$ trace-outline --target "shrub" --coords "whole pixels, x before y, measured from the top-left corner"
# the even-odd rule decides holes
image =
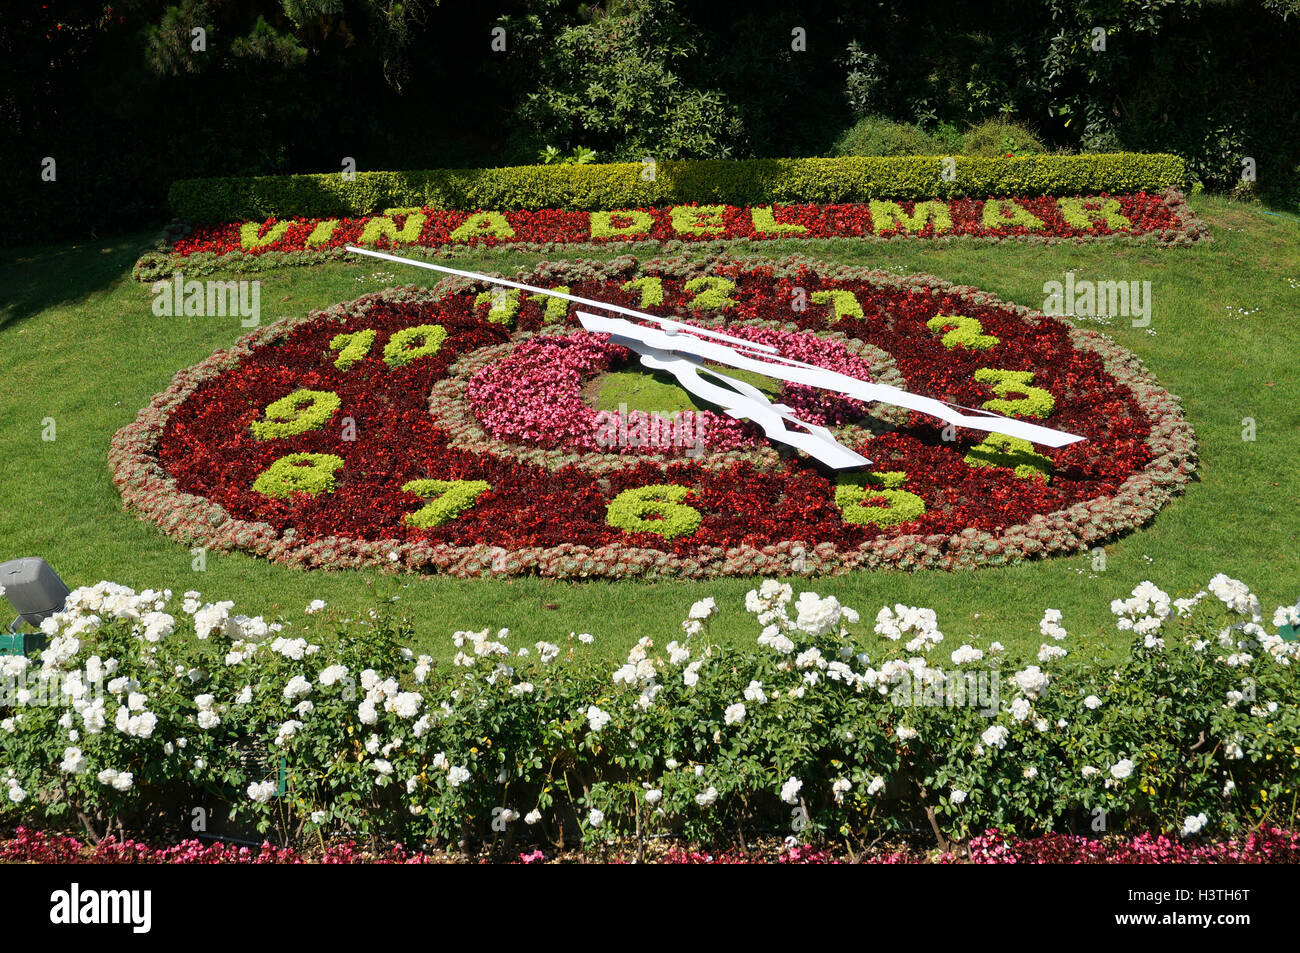
[[[336,174],[178,180],[172,184],[168,200],[178,216],[195,223],[295,217],[359,217],[391,208],[424,207],[460,209],[559,209],[602,210],[674,205],[864,202],[873,199],[918,200],[959,197],[1019,196],[1024,197],[1155,191],[1185,186],[1185,165],[1179,157],[1159,154],[1110,153],[1073,155],[1040,155],[1011,158],[955,157],[955,177],[947,182],[942,175],[944,156],[842,157],[828,158],[674,161],[659,162],[653,180],[645,180],[641,163],[537,165],[506,168],[357,173],[351,183]]]
[[[900,123],[878,116],[868,116],[859,120],[837,139],[832,149],[832,154],[838,156],[907,156],[940,154],[945,151],[934,137],[918,126]]]
[[[870,635],[854,610],[769,580],[744,599],[760,634],[752,647],[717,646],[707,637],[713,599],[693,605],[678,637],[660,648],[643,638],[613,674],[585,656],[577,642],[511,647],[509,631],[456,632],[450,666],[403,649],[413,632],[384,612],[349,621],[313,602],[310,619],[270,623],[187,593],[176,610],[170,592],[136,592],[110,583],[79,589],[43,627],[51,642],[39,658],[5,657],[0,672],[8,682],[0,717],[0,822],[79,820],[95,836],[145,822],[168,803],[193,806],[224,797],[261,828],[301,842],[320,833],[446,843],[508,831],[524,841],[674,832],[708,844],[747,830],[842,838],[853,845],[928,821],[942,844],[993,827],[1009,835],[1068,829],[1073,821],[1105,816],[1107,832],[1160,831],[1184,838],[1236,836],[1262,824],[1294,827],[1300,729],[1299,646],[1266,629],[1258,601],[1243,584],[1219,574],[1201,592],[1176,601],[1147,581],[1111,605],[1119,628],[1135,636],[1129,653],[1113,666],[1064,659],[1068,637],[1059,612],[1044,613],[1037,665],[1002,658],[1000,645],[948,647],[933,611],[901,605],[880,610]],[[1295,609],[1278,609],[1272,625],[1296,624]]]
[[[973,156],[1003,156],[1009,154],[1017,156],[1043,153],[1046,149],[1040,139],[1023,125],[1002,120],[988,120],[973,126],[961,139],[961,150],[963,154]]]

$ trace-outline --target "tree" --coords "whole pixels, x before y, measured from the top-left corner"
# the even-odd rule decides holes
[[[513,111],[521,130],[515,135],[521,154],[533,153],[545,146],[594,148],[603,160],[643,158],[726,157],[732,153],[741,133],[741,122],[723,93],[689,80],[703,54],[697,33],[677,12],[671,0],[611,1],[605,6],[586,9],[586,22],[564,23],[556,0],[539,0],[525,17],[502,19],[517,59],[536,64],[526,93]]]

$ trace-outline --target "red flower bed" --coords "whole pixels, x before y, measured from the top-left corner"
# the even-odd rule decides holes
[[[1114,233],[1140,234],[1178,228],[1180,223],[1173,207],[1160,195],[1140,193],[1116,197],[1127,224],[1114,227],[1099,219],[1085,229],[1067,223],[1054,197],[1018,198],[1010,200],[1043,223],[1038,229],[1016,224],[989,227],[982,222],[986,201],[964,198],[944,202],[952,221],[951,229],[940,229],[932,221],[913,233],[892,219],[874,220],[868,204],[852,204],[772,206],[774,221],[787,228],[796,227],[804,231],[764,232],[755,227],[753,206],[722,206],[722,228],[716,231],[675,228],[670,208],[643,208],[632,210],[649,216],[654,222],[648,229],[625,235],[604,237],[593,234],[591,212],[548,209],[504,211],[502,215],[514,234],[508,237],[487,233],[456,239],[452,234],[476,213],[430,208],[417,210],[426,218],[417,238],[400,243],[434,247],[456,244],[495,245],[525,243],[619,243],[631,241],[707,241],[713,239],[744,239],[857,237],[913,234],[933,238],[942,234],[999,237],[1044,235],[1061,238],[1108,235]],[[284,236],[259,247],[249,247],[241,240],[242,223],[199,226],[173,246],[175,254],[214,253],[321,250],[361,243],[365,226],[378,216],[339,220],[329,237],[311,246],[307,241],[324,219],[292,219]],[[279,221],[273,218],[259,224],[259,237],[265,237]],[[398,229],[407,222],[408,213],[389,216]],[[897,202],[906,214],[913,214],[918,202]],[[389,248],[395,242],[385,237],[370,244]]]
[[[873,461],[872,472],[905,474],[897,488],[924,504],[915,518],[853,520],[837,494],[838,476],[799,456],[709,453],[693,458],[592,452],[588,442],[542,450],[516,432],[517,444],[490,437],[473,419],[429,414],[431,391],[478,351],[545,332],[570,341],[580,328],[574,314],[546,325],[542,302],[524,299],[511,329],[489,320],[475,288],[452,284],[444,296],[391,291],[260,330],[187,372],[113,439],[114,478],[128,503],[178,538],[221,549],[242,548],[303,567],[399,563],[415,571],[470,575],[530,572],[562,576],[753,574],[786,571],[830,572],[880,566],[956,568],[1075,550],[1148,521],[1193,470],[1193,438],[1174,400],[1143,374],[1133,357],[1101,337],[941,282],[839,270],[833,278],[796,259],[780,267],[730,265],[713,272],[735,282],[723,324],[769,323],[806,335],[829,335],[881,351],[907,390],[973,408],[995,399],[989,383],[975,379],[981,367],[1032,373],[1032,384],[1005,393],[1013,400],[1038,387],[1055,403],[1044,424],[1088,438],[1060,450],[1039,449],[1042,475],[976,461],[984,434],[961,431],[946,439],[937,421],[917,414],[897,414],[892,425],[848,427],[839,434]],[[699,525],[686,536],[627,529],[610,507],[626,491],[669,485],[686,488],[676,504],[696,511]],[[565,283],[578,295],[637,307],[640,297],[621,286],[634,272],[623,261],[601,266],[541,265],[535,283]],[[300,390],[336,395],[338,408],[321,427],[274,439],[258,438],[251,425],[266,418],[268,405]],[[331,489],[270,496],[256,481],[289,454],[323,454],[340,460]],[[477,481],[488,485],[436,526],[411,524],[426,499],[406,486],[415,481]],[[438,352],[392,367],[381,354],[394,333],[421,324],[446,329]],[[670,261],[645,263],[641,273],[661,278],[664,314],[687,315],[696,296],[684,289],[692,266]],[[987,348],[946,347],[926,322],[940,314],[974,318],[997,345]],[[819,291],[851,291],[863,314],[836,319],[825,303],[791,311],[798,288],[812,301]],[[368,354],[339,370],[338,334],[375,332]],[[896,498],[877,492],[865,505],[891,507]]]
[[[743,240],[850,238],[876,240],[965,237],[989,240],[1083,241],[1114,237],[1147,239],[1166,244],[1188,244],[1209,234],[1187,207],[1183,194],[1173,189],[1161,194],[1141,192],[1116,196],[972,198],[919,202],[750,206],[686,206],[595,212],[559,210],[509,210],[490,214],[425,207],[384,215],[336,219],[304,218],[198,225],[172,245],[164,256],[146,256],[136,268],[140,280],[153,280],[181,267],[193,256],[242,259],[253,267],[263,255],[273,262],[300,263],[338,258],[346,245],[437,249],[443,252],[457,247],[511,245],[534,250],[640,242],[671,243],[729,242]]]
[[[1076,835],[1056,833],[1027,838],[1001,834],[994,829],[972,839],[968,846],[970,861],[985,864],[1293,864],[1300,862],[1300,834],[1277,828],[1267,828],[1252,833],[1240,840],[1204,843],[1190,842],[1163,834],[1142,834],[1131,838],[1098,840]]]

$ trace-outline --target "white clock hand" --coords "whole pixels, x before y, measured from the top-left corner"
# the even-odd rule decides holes
[[[954,425],[1011,436],[1050,447],[1064,446],[1087,438],[987,412],[961,413],[945,402],[886,385],[861,381],[842,374],[778,355],[774,347],[627,308],[540,287],[349,245],[345,248],[350,252],[566,300],[657,324],[662,330],[644,328],[627,321],[577,313],[585,328],[615,335],[633,340],[654,341],[659,350],[690,353],[734,367],[753,370],[778,379],[829,390],[869,402],[883,402],[924,413]],[[736,349],[702,339],[734,343]],[[742,352],[745,352],[761,352],[763,361]]]
[[[637,350],[631,342],[639,342],[644,346],[690,354],[740,369],[750,370],[788,382],[804,384],[869,402],[883,402],[924,413],[955,425],[1010,436],[1051,447],[1064,446],[1086,438],[991,413],[961,413],[944,402],[887,385],[861,381],[838,372],[775,356],[754,357],[721,343],[637,325],[619,318],[610,318],[578,312],[579,319],[586,330],[613,335],[616,342]]]
[[[665,370],[673,374],[684,389],[722,408],[732,418],[752,420],[760,426],[768,437],[802,450],[834,469],[868,465],[871,461],[839,443],[828,429],[798,419],[787,405],[772,404],[759,389],[748,383],[703,366],[686,356],[649,347],[637,341],[615,337],[615,342],[631,348],[639,353],[642,364],[654,370]],[[725,381],[728,386],[722,387],[700,376],[706,375]],[[795,424],[806,432],[788,429],[785,425],[786,421]]]
[[[510,280],[421,261],[352,246],[345,246],[347,251],[397,263],[405,264],[552,297],[656,323],[665,328],[688,330],[695,334],[746,346],[750,349],[773,354],[778,350],[774,347],[760,344],[710,329],[698,327],[625,307],[526,284]]]

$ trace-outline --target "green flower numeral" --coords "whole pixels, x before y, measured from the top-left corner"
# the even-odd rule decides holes
[[[334,392],[299,389],[269,404],[265,411],[266,419],[252,422],[251,429],[255,438],[262,441],[285,438],[320,428],[340,408],[341,400]]]
[[[447,337],[447,332],[441,325],[427,324],[406,328],[393,334],[385,346],[383,353],[385,363],[392,369],[404,366],[419,358],[436,354]]]
[[[529,294],[530,298],[541,300],[544,312],[543,317],[544,323],[563,323],[568,316],[569,302],[557,297]],[[560,285],[550,288],[556,292],[566,294],[571,293],[570,285]]]
[[[478,294],[475,300],[475,309],[486,304],[490,305],[487,315],[487,321],[509,327],[513,325],[521,305],[521,291],[517,289],[494,288]]]
[[[926,512],[925,502],[920,496],[898,488],[908,479],[904,471],[888,471],[847,478],[835,488],[835,502],[845,522],[862,525],[870,524],[882,527],[892,527],[918,518]],[[881,487],[877,489],[863,483]]]
[[[335,455],[315,453],[294,453],[281,458],[272,463],[270,467],[256,478],[252,487],[255,492],[276,499],[289,499],[299,492],[314,496],[333,491],[336,487],[335,472],[344,465],[343,459]]]
[[[346,371],[363,358],[369,353],[377,333],[375,329],[365,329],[352,333],[341,333],[330,340],[330,349],[340,352],[333,364],[337,369]]]
[[[569,303],[562,298],[552,298],[548,295],[542,305],[542,320],[549,324],[557,324],[564,321],[565,317],[568,317],[568,309]],[[550,290],[557,291],[561,294],[565,295],[569,294],[569,285],[557,285]]]
[[[401,489],[428,501],[422,508],[403,517],[408,524],[423,529],[440,526],[458,517],[471,508],[481,494],[491,489],[490,484],[480,480],[446,480],[420,479],[407,482]]]
[[[1036,452],[1029,441],[1003,434],[990,434],[980,443],[972,448],[963,460],[971,467],[1001,467],[1013,469],[1016,477],[1023,479],[1040,478],[1048,482],[1055,463],[1050,458]]]
[[[489,305],[487,321],[509,327],[513,327],[524,300],[535,300],[541,303],[544,323],[562,323],[568,315],[569,302],[563,299],[535,293],[524,293],[517,289],[496,288],[479,293],[475,300],[475,308]],[[554,291],[567,294],[571,290],[567,284],[553,287]]]
[[[987,349],[996,346],[1001,340],[995,336],[984,334],[981,323],[976,319],[964,316],[939,315],[929,320],[926,326],[934,333],[944,332],[941,338],[942,345],[950,349],[961,347],[972,349]]]
[[[692,535],[697,530],[703,518],[698,510],[681,502],[690,492],[689,488],[677,485],[651,485],[622,491],[607,507],[606,521],[609,526],[629,532],[644,532],[655,533],[669,539]]]
[[[646,276],[625,282],[622,286],[622,290],[631,292],[640,291],[640,299],[638,307],[647,308],[661,305],[664,300],[664,293],[662,279],[656,276]]]
[[[1034,372],[981,368],[974,373],[974,380],[989,385],[997,397],[983,402],[982,407],[996,413],[1011,416],[1047,417],[1053,412],[1055,402],[1053,395],[1043,388],[1030,386]],[[1023,394],[1021,398],[1009,399],[1010,394]]]
[[[735,283],[728,279],[716,276],[702,276],[687,281],[684,286],[685,290],[695,295],[688,307],[701,310],[723,310],[735,307],[737,303],[730,295],[735,288]]]
[[[830,316],[832,321],[839,321],[845,318],[853,318],[860,319],[864,317],[864,312],[856,296],[850,291],[842,289],[815,291],[811,296],[812,303],[830,305]]]

